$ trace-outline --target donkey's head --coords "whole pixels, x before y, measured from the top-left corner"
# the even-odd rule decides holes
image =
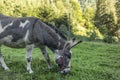
[[[65,74],[69,72],[70,71],[70,67],[71,53],[72,55],[71,48],[73,47],[83,41],[78,41],[74,39],[76,38],[73,39],[70,41],[66,43],[65,44],[62,50],[58,50],[56,51],[55,60],[58,65],[59,69],[60,69],[60,73],[64,73]]]

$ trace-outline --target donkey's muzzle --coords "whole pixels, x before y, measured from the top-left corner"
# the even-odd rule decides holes
[[[70,72],[70,68],[66,68],[60,71],[61,74],[66,74]]]

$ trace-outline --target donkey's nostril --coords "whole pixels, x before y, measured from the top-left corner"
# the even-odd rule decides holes
[[[70,72],[70,68],[67,68],[61,71],[59,72],[62,74],[66,74]]]
[[[59,72],[62,74],[65,74],[65,71],[64,70]]]

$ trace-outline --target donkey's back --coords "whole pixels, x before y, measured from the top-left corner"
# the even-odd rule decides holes
[[[29,32],[33,30],[31,30],[32,28],[33,24],[34,25],[35,18],[36,19],[38,18],[28,17],[19,18],[11,17],[0,14],[0,42],[1,46],[2,44],[7,46],[17,48],[21,47],[25,47],[25,45],[28,40],[28,34],[29,36],[31,32]]]

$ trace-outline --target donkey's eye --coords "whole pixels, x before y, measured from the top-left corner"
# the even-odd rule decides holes
[[[71,55],[68,55],[68,58],[71,59]]]
[[[65,54],[65,56],[69,58],[70,60],[71,58],[71,54]]]

